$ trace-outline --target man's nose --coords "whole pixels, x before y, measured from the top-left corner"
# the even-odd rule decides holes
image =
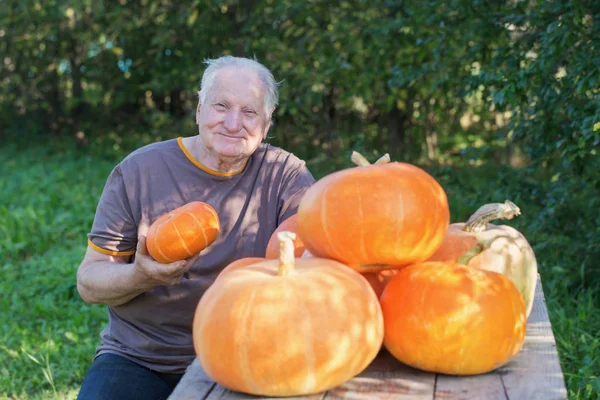
[[[228,110],[228,111],[226,115],[224,124],[226,129],[231,132],[238,132],[241,128],[242,127],[241,120],[241,111],[237,110]]]

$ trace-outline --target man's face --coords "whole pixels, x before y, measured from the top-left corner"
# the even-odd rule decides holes
[[[199,104],[196,117],[199,128],[200,137],[205,155],[216,161],[226,161],[246,159],[257,149],[269,129],[271,109],[268,114],[264,107],[264,90],[263,85],[256,73],[248,70],[230,67],[226,67],[217,72],[211,89],[206,97],[205,104]]]

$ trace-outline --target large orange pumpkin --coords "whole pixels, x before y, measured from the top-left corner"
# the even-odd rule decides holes
[[[452,261],[501,273],[507,276],[515,285],[525,300],[528,317],[532,309],[538,273],[536,257],[531,246],[523,235],[515,229],[506,225],[495,225],[488,222],[497,219],[511,219],[515,216],[520,215],[520,209],[507,199],[504,203],[495,203],[482,206],[470,217],[466,223],[453,223],[449,227],[445,238],[438,250],[430,257],[429,261]]]
[[[223,275],[233,270],[244,267],[249,265],[253,265],[266,260],[265,258],[257,257],[245,257],[234,261],[227,265],[218,275],[216,279],[219,279]]]
[[[376,297],[366,281],[361,275],[336,261],[316,258],[294,258],[292,233],[280,231],[279,235],[285,248],[279,260],[268,260],[231,270],[221,275],[203,295],[196,309],[193,324],[193,341],[199,361],[208,376],[225,387],[235,391],[264,396],[296,396],[320,392],[339,385],[355,376],[370,364],[380,349],[383,336],[383,321],[380,307]]]
[[[195,201],[186,204],[158,218],[150,227],[147,233],[146,243],[149,254],[157,261],[163,263],[169,263],[189,258],[206,248],[217,239],[220,229],[219,219],[215,210],[207,203]]]
[[[384,290],[380,300],[384,317],[385,328],[384,345],[392,355],[402,362],[416,368],[427,371],[456,375],[467,375],[484,373],[500,367],[515,357],[523,346],[526,332],[526,310],[522,297],[512,282],[502,274],[453,263],[426,262],[407,267],[392,278]]]
[[[397,162],[372,165],[356,152],[352,160],[360,166],[339,171],[323,177],[307,190],[299,205],[298,216],[298,231],[306,247],[313,255],[337,260],[360,272],[378,271],[384,268],[395,268],[426,260],[430,257],[442,242],[449,224],[449,210],[446,194],[438,182],[429,174],[417,166]]]
[[[279,232],[286,231],[297,233],[297,214],[294,214],[282,222],[272,234],[266,248],[266,253],[265,257],[269,259],[275,259],[279,257],[280,249],[280,244],[277,236]],[[301,257],[305,251],[305,247],[303,242],[299,235],[296,235],[296,237],[294,240],[294,253],[296,257]]]
[[[278,232],[285,231],[296,233],[296,238],[294,239],[295,255],[297,257],[312,257],[313,255],[306,251],[306,249],[302,240],[297,232],[297,214],[295,214],[283,222],[272,235],[267,248],[266,254],[266,258],[271,259],[279,258],[279,241],[277,237]],[[397,273],[397,269],[386,269],[379,272],[360,272],[367,280],[373,289],[378,298],[379,297],[388,281]],[[236,268],[248,262],[242,260],[240,264],[234,263],[233,268]],[[228,266],[223,271],[229,270],[232,266]]]

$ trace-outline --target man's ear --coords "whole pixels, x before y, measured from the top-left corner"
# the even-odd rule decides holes
[[[265,140],[267,136],[269,130],[272,124],[272,115],[275,109],[274,107],[269,114],[265,127],[263,135],[263,140]]]
[[[196,113],[196,124],[199,124],[199,117],[201,105],[200,101],[197,106]]]

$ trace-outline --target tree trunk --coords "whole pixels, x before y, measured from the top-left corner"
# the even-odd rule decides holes
[[[185,115],[185,111],[183,109],[183,103],[181,97],[182,92],[181,89],[173,89],[170,93],[170,99],[169,110],[172,115],[179,117]]]
[[[409,89],[406,98],[404,99],[405,107],[402,109],[398,108],[398,102],[394,99],[393,107],[387,114],[388,140],[393,159],[400,160],[409,160],[417,158],[411,154],[412,144],[408,133],[414,109],[414,104],[415,93],[413,89]]]
[[[82,83],[81,64],[78,57],[71,57],[70,61],[71,67],[72,89],[72,100],[74,106],[72,110],[72,115],[76,117],[81,111],[83,107],[83,92]]]
[[[48,102],[49,110],[49,130],[56,136],[61,136],[64,125],[64,111],[63,104],[61,100],[60,79],[56,68],[49,74],[48,80],[49,84],[49,89],[46,95],[46,101]]]
[[[435,129],[436,124],[434,112],[428,112],[428,125],[426,129],[426,143],[427,155],[429,160],[433,160],[437,157],[438,149],[438,141],[437,132]]]
[[[392,157],[398,160],[409,158],[409,151],[410,145],[406,130],[408,116],[401,111],[397,106],[394,106],[387,116],[388,136],[390,152],[392,153]]]
[[[334,87],[332,85],[327,93],[323,98],[323,106],[324,124],[326,135],[326,142],[328,145],[325,150],[329,156],[337,154],[340,147],[340,142],[338,133],[336,127],[336,120],[335,122],[336,115],[335,102]]]

